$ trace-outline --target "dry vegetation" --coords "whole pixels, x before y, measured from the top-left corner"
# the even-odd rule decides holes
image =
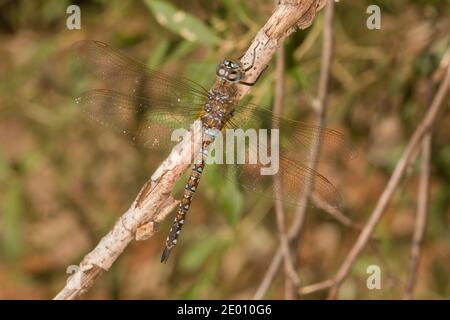
[[[0,4],[0,253],[0,298],[51,298],[66,284],[66,266],[78,263],[111,228],[116,220],[129,206],[144,183],[169,152],[157,153],[132,145],[122,136],[91,124],[72,101],[89,86],[84,77],[73,68],[67,54],[69,46],[78,39],[98,39],[120,48],[134,57],[164,71],[181,73],[209,88],[214,80],[215,64],[225,56],[238,57],[247,49],[256,33],[275,9],[273,1],[216,0],[212,1],[170,1],[171,6],[183,11],[204,27],[197,41],[190,42],[182,31],[173,26],[161,25],[152,0],[140,2],[108,1],[82,2],[82,31],[70,31],[65,28],[65,1],[5,1]],[[299,244],[292,253],[303,299],[326,298],[329,292],[309,286],[332,278],[340,269],[373,211],[412,136],[425,117],[434,97],[442,85],[448,63],[450,1],[341,1],[335,5],[332,25],[334,48],[329,74],[326,125],[344,131],[359,150],[359,157],[348,162],[334,161],[318,167],[340,190],[344,201],[342,211],[356,226],[349,226],[320,209],[307,209]],[[216,180],[213,169],[206,171],[199,193],[195,199],[180,243],[167,265],[160,264],[159,259],[171,218],[161,224],[161,231],[149,241],[133,242],[110,269],[100,277],[84,298],[147,298],[250,298],[254,296],[279,245],[275,208],[272,202],[244,192],[236,185]],[[450,192],[449,102],[446,98],[433,126],[431,138],[415,152],[382,217],[338,293],[339,298],[372,299],[404,298],[408,282],[414,282],[414,298],[450,298],[450,248],[449,244]],[[324,13],[322,9],[309,28],[292,34],[284,43],[283,65],[277,70],[274,59],[251,92],[254,103],[273,106],[280,77],[284,73],[281,114],[314,123],[323,50]],[[410,255],[418,208],[426,209],[426,226],[416,278],[410,276]],[[264,296],[268,298],[282,298],[289,294],[285,266],[275,274]],[[365,28],[367,5],[377,3],[382,9],[382,29],[377,31]],[[379,265],[382,271],[382,290],[367,290],[367,265]],[[429,205],[419,205],[423,200],[429,170]],[[284,218],[290,223],[295,217],[295,210],[286,208]]]

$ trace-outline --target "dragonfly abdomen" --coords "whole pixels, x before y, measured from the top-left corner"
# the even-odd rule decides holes
[[[166,262],[169,256],[171,250],[177,243],[178,238],[185,221],[185,216],[189,209],[194,195],[198,186],[205,163],[203,156],[200,162],[193,165],[191,173],[184,190],[183,197],[178,207],[177,213],[176,215],[168,236],[166,240],[166,246],[163,253],[161,258],[161,262]]]

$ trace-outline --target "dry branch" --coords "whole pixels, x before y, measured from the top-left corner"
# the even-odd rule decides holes
[[[333,41],[332,24],[334,12],[334,0],[328,0],[328,4],[325,10],[325,19],[324,36],[322,54],[321,68],[318,93],[317,120],[317,125],[323,127],[325,123],[326,109],[326,105],[328,94],[328,86],[330,74],[330,70],[333,47]],[[296,212],[290,229],[288,235],[288,240],[293,246],[296,253],[298,247],[300,235],[305,217],[307,205],[313,189],[312,179],[307,179],[304,192],[299,195],[301,204]],[[254,299],[262,299],[274,278],[279,266],[280,260],[279,256],[282,252],[285,262],[285,267],[286,273],[286,257],[290,257],[290,253],[284,247],[283,241],[272,259],[271,263],[262,281],[255,294]],[[319,157],[321,141],[319,136],[311,149],[311,169],[315,171]],[[299,281],[291,281],[286,282],[287,287],[286,291],[288,297],[295,298],[298,294],[298,287]],[[298,263],[297,259],[293,255],[294,270]]]
[[[421,247],[425,232],[427,222],[430,193],[431,158],[432,134],[430,131],[423,139],[421,150],[422,155],[421,164],[420,184],[419,184],[417,209],[415,225],[411,247],[411,253],[409,273],[404,295],[404,299],[412,299],[416,279],[416,275],[419,263],[421,251]],[[450,50],[448,50],[444,56],[438,69],[434,72],[429,85],[429,90],[430,100],[432,95],[436,89],[438,83],[441,79],[447,65],[450,65]]]
[[[285,220],[285,213],[283,208],[281,186],[281,182],[278,175],[274,175],[274,181],[276,193],[275,205],[275,209],[278,233],[281,248],[283,253],[284,267],[286,286],[285,295],[286,299],[293,299],[296,297],[287,289],[291,286],[291,283],[298,287],[299,280],[290,251]],[[282,43],[277,51],[276,76],[276,83],[274,105],[273,110],[274,116],[273,128],[278,128],[279,124],[277,120],[280,116],[283,102],[284,88],[285,51]]]
[[[321,58],[321,65],[318,89],[318,103],[316,111],[317,115],[317,126],[324,127],[325,125],[329,87],[331,65],[333,53],[333,29],[334,7],[334,0],[328,0],[325,12],[323,39],[323,44]],[[295,234],[293,241],[293,248],[294,252],[298,252],[300,245],[300,238],[306,214],[306,208],[308,203],[312,197],[313,184],[312,179],[308,179],[306,184],[304,193],[300,195],[301,201],[304,205],[298,208],[297,212],[295,213],[298,223],[293,222],[296,227]],[[320,156],[321,142],[321,138],[319,134],[311,150],[311,169],[316,170]],[[291,289],[292,295],[298,295],[298,286],[291,285]],[[298,254],[294,258],[295,267],[298,268]]]
[[[131,206],[118,220],[110,232],[102,238],[96,247],[84,257],[79,266],[79,270],[69,278],[64,288],[56,295],[55,299],[76,299],[92,287],[96,280],[103,272],[107,271],[127,246],[138,234],[140,239],[150,237],[157,229],[157,224],[165,218],[176,204],[170,196],[172,188],[183,173],[192,159],[191,144],[199,143],[199,141],[193,141],[192,137],[199,137],[199,134],[193,134],[200,128],[198,120],[191,130],[177,146],[175,146],[168,158],[162,163],[142,189]],[[294,0],[281,2],[267,22],[257,34],[241,61],[245,65],[253,63],[253,68],[248,73],[247,82],[251,82],[257,79],[271,59],[282,40],[287,37],[298,28],[302,29],[308,27],[312,22],[316,12],[325,6],[325,0]],[[242,98],[249,90],[248,86],[238,86],[238,99]]]
[[[411,252],[410,270],[404,296],[405,299],[411,299],[412,297],[421,250],[421,246],[425,231],[428,213],[429,197],[430,193],[431,149],[432,140],[431,133],[428,133],[422,143],[421,154],[422,152],[421,165],[421,170],[420,183],[418,193],[418,200],[416,217],[415,228],[412,241]]]
[[[336,299],[340,287],[343,282],[348,276],[352,269],[354,263],[362,251],[369,240],[374,229],[385,211],[390,199],[401,180],[412,159],[414,154],[426,135],[431,129],[441,108],[450,88],[450,64],[448,64],[444,77],[426,115],[413,134],[406,148],[398,162],[390,178],[386,187],[380,197],[368,221],[364,227],[354,245],[347,256],[334,278],[334,284],[331,288],[328,297],[330,299]]]

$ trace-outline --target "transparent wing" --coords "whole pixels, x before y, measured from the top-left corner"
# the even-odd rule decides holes
[[[132,142],[149,148],[162,149],[167,148],[177,141],[175,129],[184,129],[188,130],[199,114],[197,110],[185,110],[184,106],[173,107],[169,109],[163,107],[151,108],[156,105],[151,98],[125,95],[117,92],[105,89],[98,89],[89,91],[77,99],[76,101],[91,120],[102,126],[129,137]],[[157,107],[162,104],[156,104]]]
[[[274,183],[275,175],[261,175],[261,169],[266,167],[259,164],[232,165],[226,165],[225,167],[227,177],[231,178],[236,177],[239,185],[245,190],[255,193],[268,198],[281,200],[287,204],[297,206],[303,206],[304,204],[301,200],[301,195],[305,192],[307,184],[310,183],[312,195],[321,199],[329,205],[333,207],[340,207],[342,203],[340,194],[330,181],[322,175],[308,167],[287,158],[280,159],[279,169],[277,175],[280,182],[279,184]]]
[[[333,207],[341,207],[341,198],[338,192],[331,182],[319,173],[313,170],[301,162],[292,160],[282,154],[275,156],[271,149],[262,151],[270,157],[270,161],[261,161],[259,155],[257,161],[250,160],[253,155],[260,154],[261,145],[246,139],[245,147],[239,146],[232,152],[230,148],[226,149],[224,158],[219,160],[225,163],[229,163],[233,162],[239,164],[225,164],[218,167],[223,170],[223,177],[236,181],[246,190],[255,193],[259,194],[264,197],[281,200],[287,204],[299,206],[305,205],[301,201],[301,196],[305,191],[308,184],[311,185],[312,195],[321,199],[329,205]],[[218,162],[214,158],[216,154],[215,148],[220,140],[216,140],[208,160],[212,162]],[[224,135],[224,147],[229,141],[231,136]],[[279,180],[279,184],[273,183],[276,176]],[[243,158],[238,160],[239,152]],[[230,157],[230,152],[235,154]]]
[[[207,92],[202,86],[182,77],[174,77],[148,68],[143,64],[123,55],[116,50],[101,42],[90,40],[84,40],[75,43],[72,47],[72,51],[84,70],[93,75],[96,82],[94,86],[101,89],[89,91],[78,98],[77,102],[89,116],[92,120],[101,125],[126,135],[135,143],[152,148],[166,147],[172,144],[171,136],[174,129],[183,128],[187,129],[200,114],[207,97]]]
[[[278,124],[279,129],[280,147],[282,155],[295,161],[306,162],[311,161],[311,155],[310,151],[316,140],[320,138],[321,148],[321,156],[319,161],[326,161],[332,159],[338,158],[345,161],[355,158],[358,154],[357,149],[350,143],[342,132],[335,130],[285,118],[275,116],[271,111],[253,104],[248,104],[244,105],[239,105],[236,109],[233,118],[230,120],[229,127],[234,128],[241,128],[245,130],[253,128],[259,129],[263,128],[270,129],[274,128],[274,124]],[[268,134],[272,135],[269,129]]]
[[[207,90],[200,85],[186,78],[179,76],[171,76],[151,69],[139,62],[122,54],[117,50],[100,41],[88,40],[83,40],[75,43],[72,47],[72,51],[82,67],[86,71],[102,81],[106,88],[115,90],[125,94],[136,94],[140,96],[148,96],[152,97],[154,101],[163,101],[168,105],[175,103],[188,107],[194,105],[196,106],[204,102],[207,96]]]
[[[347,140],[344,134],[339,131],[274,116],[272,112],[252,104],[237,107],[233,117],[228,124],[228,128],[244,130],[249,135],[244,135],[244,145],[237,143],[238,138],[229,136],[223,133],[225,147],[231,138],[239,145],[233,149],[226,147],[225,158],[232,152],[234,160],[224,159],[225,163],[232,161],[241,165],[226,165],[227,176],[238,177],[237,181],[243,188],[270,198],[282,200],[286,203],[298,206],[304,205],[301,201],[301,195],[309,183],[312,188],[312,195],[319,198],[332,207],[339,207],[341,203],[341,198],[337,190],[329,180],[319,173],[306,166],[311,159],[311,148],[318,138],[321,143],[321,157],[318,161],[326,161],[331,159],[330,155],[334,153],[342,160],[348,160],[357,156],[357,151]],[[279,125],[278,137],[273,131],[260,132],[261,128],[272,129],[275,124]],[[256,129],[256,135],[252,136],[248,129]],[[280,183],[274,184],[274,176],[277,175]],[[241,155],[240,161],[236,156],[240,151]],[[263,140],[264,133],[268,136]]]

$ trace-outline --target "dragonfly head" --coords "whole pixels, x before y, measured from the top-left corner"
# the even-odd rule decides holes
[[[243,73],[243,71],[242,67],[240,63],[236,61],[228,59],[225,59],[224,61],[217,66],[216,73],[217,77],[226,81],[235,83],[240,81],[242,77]]]

